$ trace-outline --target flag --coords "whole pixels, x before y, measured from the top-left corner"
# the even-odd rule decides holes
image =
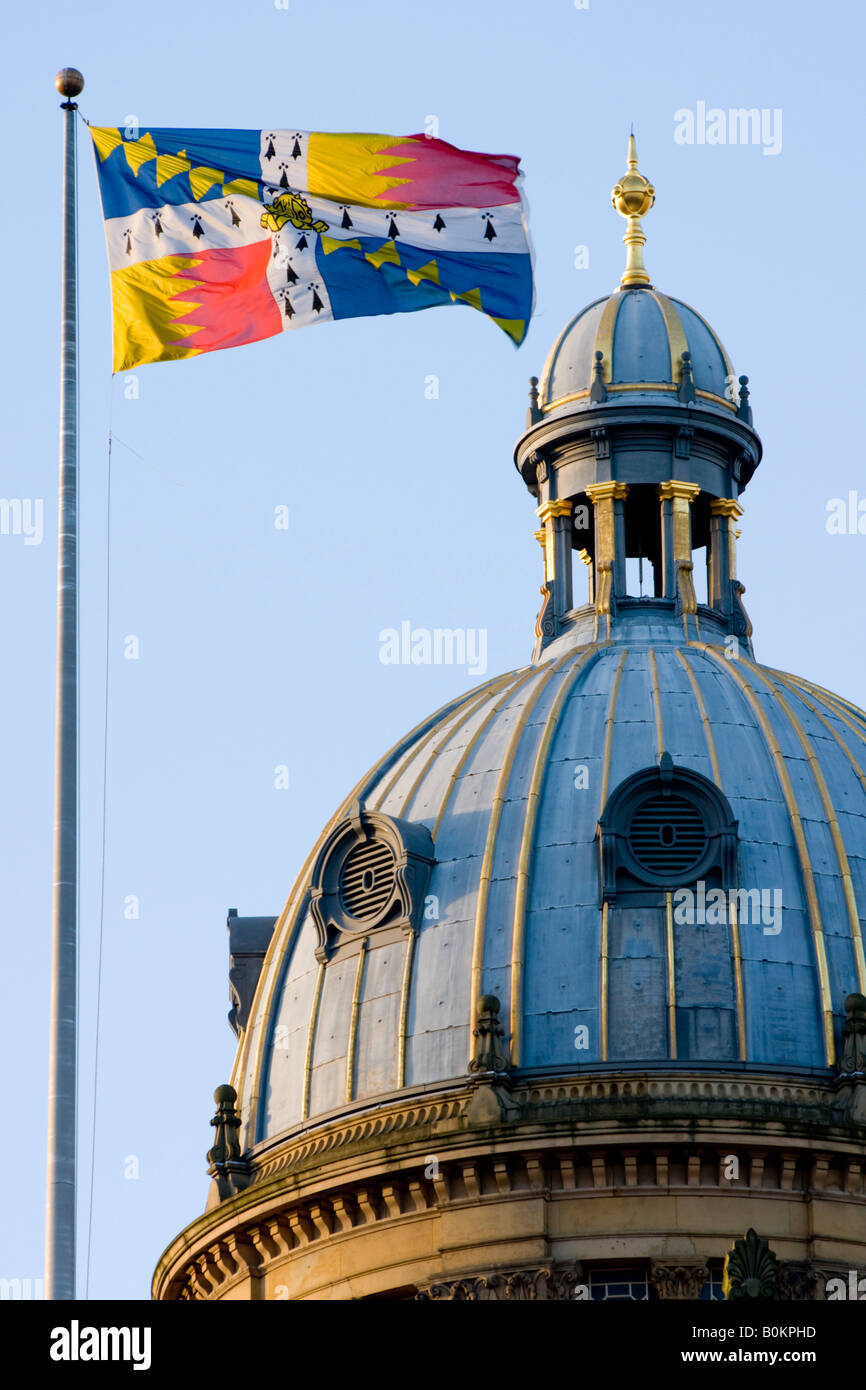
[[[491,317],[519,346],[527,330],[533,302],[532,266],[518,157],[467,152],[433,137],[321,132],[92,127],[112,282],[115,373],[148,362],[179,359],[255,341],[310,324],[367,315],[405,312],[446,304],[467,304]]]

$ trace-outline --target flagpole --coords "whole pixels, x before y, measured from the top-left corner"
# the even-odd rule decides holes
[[[77,373],[76,122],[77,104],[74,99],[84,87],[84,78],[75,68],[60,70],[54,83],[63,100],[62,275],[58,539],[57,673],[56,680],[54,842],[49,1062],[49,1102],[47,1144],[46,1226],[44,1287],[47,1300],[75,1299],[76,1253],[77,1027],[78,922],[77,917],[78,786],[77,707],[78,676],[77,625],[78,384]]]

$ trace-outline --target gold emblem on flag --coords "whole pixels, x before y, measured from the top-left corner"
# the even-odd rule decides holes
[[[328,229],[329,224],[320,220],[314,221],[310,207],[304,198],[296,194],[286,192],[278,196],[262,215],[261,226],[273,232],[278,232],[288,223],[301,230],[314,230],[320,233]]]

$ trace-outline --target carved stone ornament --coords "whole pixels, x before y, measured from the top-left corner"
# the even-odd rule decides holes
[[[535,622],[535,632],[536,642],[532,659],[537,660],[543,650],[557,635],[557,625],[555,616],[554,593],[554,587],[552,583],[545,582],[539,590],[543,601]]]
[[[249,1181],[248,1164],[242,1159],[239,1138],[241,1120],[236,1108],[237,1093],[231,1085],[226,1084],[218,1087],[214,1093],[214,1099],[217,1104],[217,1112],[210,1122],[215,1129],[215,1139],[213,1147],[207,1152],[208,1172],[215,1182],[220,1201],[229,1199],[245,1188]]]
[[[866,1074],[866,997],[858,993],[853,993],[845,998],[845,1008],[847,1017],[842,1029],[843,1046],[840,1070],[843,1075]]]
[[[747,642],[751,638],[753,630],[751,621],[742,601],[742,596],[745,592],[745,587],[735,578],[731,583],[731,590],[732,626],[735,635]]]
[[[773,1300],[780,1298],[779,1277],[780,1273],[777,1258],[770,1249],[767,1241],[759,1237],[753,1228],[749,1228],[744,1238],[736,1240],[725,1260],[723,1288],[727,1300],[746,1299]]]
[[[330,834],[318,856],[311,879],[311,910],[317,933],[316,959],[326,961],[340,946],[383,928],[397,928],[411,935],[419,929],[434,856],[432,837],[425,826],[364,809],[356,801],[343,821]]]
[[[415,1295],[415,1301],[573,1301],[581,1283],[582,1270],[578,1263],[534,1269],[476,1275],[430,1285]]]
[[[610,438],[607,431],[604,427],[596,427],[591,430],[591,436],[594,442],[595,450],[595,456],[597,463],[610,459]]]
[[[504,1031],[499,1019],[500,1001],[495,995],[486,995],[481,998],[476,1026],[473,1029],[473,1036],[476,1040],[473,1055],[468,1064],[469,1073],[506,1073],[510,1067],[507,1050],[502,1041]]]
[[[792,1262],[784,1262],[779,1269],[778,1299],[788,1301],[809,1301],[815,1299],[818,1282],[818,1273],[810,1263]]]
[[[691,353],[684,350],[681,354],[681,367],[680,380],[677,392],[678,400],[684,404],[693,404],[696,400],[691,357]]]
[[[667,1263],[659,1261],[652,1261],[651,1281],[662,1300],[696,1300],[700,1298],[700,1292],[709,1277],[706,1260],[696,1262]]]

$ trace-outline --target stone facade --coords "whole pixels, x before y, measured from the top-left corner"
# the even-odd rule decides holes
[[[250,1154],[239,1190],[222,1201],[215,1190],[208,1211],[168,1248],[154,1276],[154,1297],[162,1299],[556,1299],[577,1297],[590,1271],[623,1265],[645,1268],[658,1298],[696,1299],[708,1277],[708,1261],[718,1266],[737,1235],[752,1226],[768,1241],[780,1265],[778,1298],[821,1298],[826,1278],[866,1269],[866,1185],[861,1134],[848,1115],[843,1086],[781,1083],[773,1076],[670,1076],[609,1077],[531,1086],[484,1079],[348,1114]]]

